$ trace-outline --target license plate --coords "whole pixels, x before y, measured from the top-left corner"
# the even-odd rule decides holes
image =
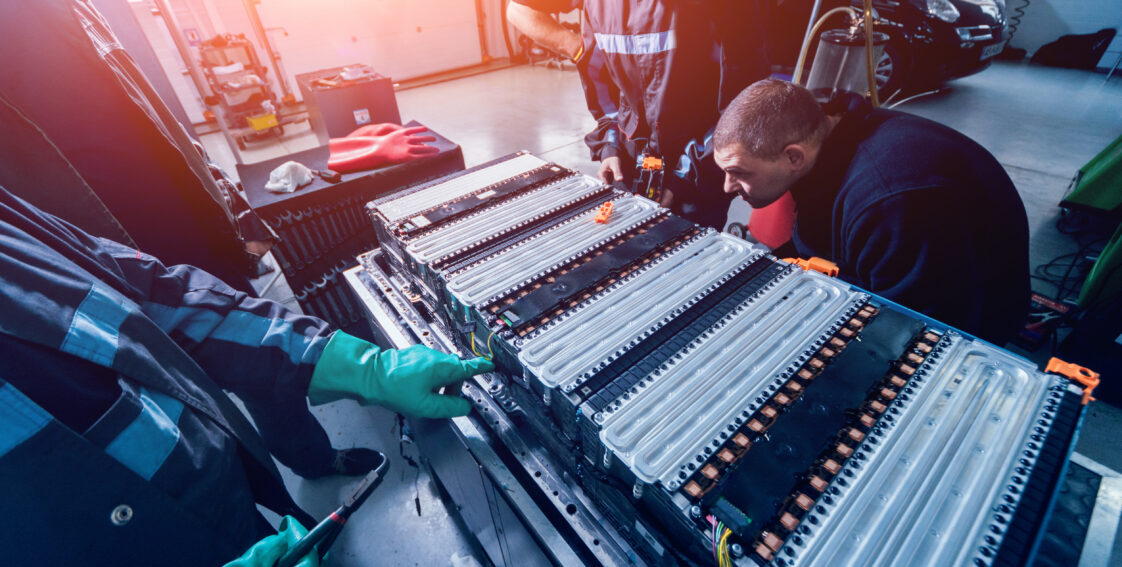
[[[990,45],[983,48],[981,53],[980,60],[985,60],[993,57],[1001,53],[1004,47],[1004,42],[994,44]]]

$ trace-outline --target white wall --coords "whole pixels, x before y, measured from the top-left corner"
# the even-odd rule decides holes
[[[257,7],[272,44],[279,54],[291,89],[297,91],[294,75],[321,69],[356,63],[370,64],[376,71],[397,81],[481,63],[479,36],[474,2],[464,0],[262,0]],[[255,41],[242,0],[208,0],[214,7],[228,32],[242,32]],[[267,64],[265,53],[259,46],[259,57]]]
[[[1011,42],[1012,46],[1026,49],[1030,55],[1043,45],[1054,41],[1063,35],[1093,33],[1105,28],[1116,28],[1122,36],[1122,0],[1031,0],[1030,4],[1025,10],[1025,14]],[[1116,36],[1114,41],[1100,62],[1099,67],[1109,67],[1113,65],[1122,50],[1122,37]],[[1024,0],[1006,0],[1010,9],[1019,5]]]
[[[295,74],[355,63],[365,63],[397,81],[477,64],[482,61],[475,2],[470,0],[260,0],[257,9],[274,49],[280,54],[289,89],[299,98]],[[169,0],[181,29],[196,29],[205,40],[219,33],[243,34],[255,44],[260,60],[270,69],[269,77],[278,96],[283,95],[265,52],[255,35],[242,0]],[[202,121],[202,106],[161,17],[153,15],[154,0],[129,0],[135,14],[192,121]],[[499,45],[490,47],[493,56],[506,57],[499,33]],[[486,4],[498,4],[500,0],[485,0]]]

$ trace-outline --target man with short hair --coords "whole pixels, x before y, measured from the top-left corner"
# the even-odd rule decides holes
[[[797,216],[790,249],[776,252],[829,259],[837,264],[842,279],[999,345],[1012,338],[1024,320],[1029,300],[1027,215],[1015,187],[996,159],[977,143],[947,127],[910,114],[873,108],[861,97],[844,97],[825,110],[804,87],[770,78],[753,84],[739,94],[721,116],[714,135],[715,161],[726,174],[724,192],[738,195],[754,208],[765,207],[790,191],[797,205]]]

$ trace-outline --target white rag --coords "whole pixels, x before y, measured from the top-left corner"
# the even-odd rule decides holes
[[[311,183],[313,179],[313,175],[312,170],[300,163],[293,161],[288,161],[273,170],[270,174],[269,181],[265,184],[265,188],[270,191],[277,193],[286,193],[293,192],[299,187]]]

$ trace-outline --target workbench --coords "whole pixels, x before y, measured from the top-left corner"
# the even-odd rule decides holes
[[[313,175],[313,181],[291,193],[274,193],[264,188],[271,172],[286,161],[296,161],[314,170],[325,170],[330,153],[327,145],[252,164],[239,164],[237,169],[251,207],[281,237],[272,252],[302,308],[308,313],[324,319],[343,329],[359,321],[360,310],[351,293],[342,283],[341,271],[355,265],[354,256],[378,246],[373,227],[362,208],[369,200],[464,168],[463,153],[458,145],[437,133],[429,131],[437,140],[428,144],[440,149],[438,153],[395,165],[363,171],[343,174],[337,184]],[[406,126],[421,126],[417,121],[411,121]]]

